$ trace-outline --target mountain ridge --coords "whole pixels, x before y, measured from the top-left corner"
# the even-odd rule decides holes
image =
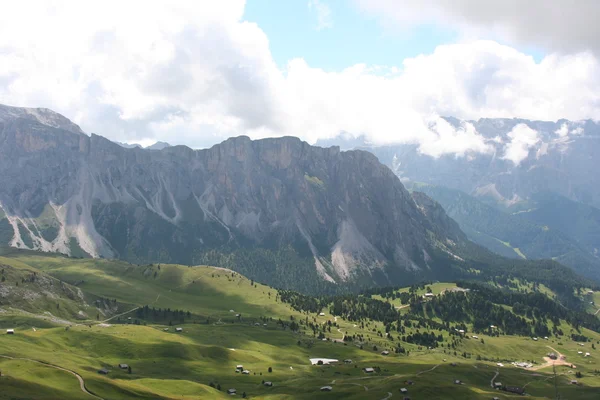
[[[93,257],[116,257],[135,262],[177,262],[186,264],[215,261],[228,265],[233,253],[239,260],[234,264],[279,266],[278,275],[298,269],[298,279],[309,273],[331,282],[341,283],[361,280],[383,282],[430,271],[437,249],[452,258],[456,242],[445,237],[446,232],[433,220],[423,210],[436,208],[421,196],[415,200],[389,168],[368,151],[341,152],[339,147],[319,148],[293,137],[253,140],[245,136],[231,138],[208,149],[193,150],[185,146],[171,146],[159,151],[125,148],[103,137],[45,125],[43,119],[32,119],[5,113],[0,121],[3,128],[0,135],[0,208],[4,214],[0,221],[0,232],[13,236],[9,243],[14,247]],[[260,274],[270,274],[267,266]]]

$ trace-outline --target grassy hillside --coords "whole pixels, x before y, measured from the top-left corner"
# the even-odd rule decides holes
[[[287,294],[259,284],[231,271],[204,266],[150,265],[141,266],[107,260],[73,259],[28,252],[12,251],[4,254],[1,262],[14,271],[32,271],[81,291],[89,307],[84,318],[71,311],[52,321],[40,320],[40,315],[56,306],[50,301],[24,312],[16,300],[3,297],[0,307],[0,328],[16,328],[15,335],[0,335],[1,398],[76,399],[95,397],[83,392],[73,372],[80,375],[88,391],[103,399],[215,399],[228,397],[226,390],[234,387],[240,397],[244,391],[248,398],[281,399],[310,399],[329,398],[367,399],[402,398],[400,388],[407,387],[410,398],[485,399],[497,396],[503,399],[517,398],[489,387],[492,378],[506,385],[524,386],[532,399],[551,398],[554,392],[552,366],[545,366],[543,358],[552,347],[578,366],[576,370],[563,366],[557,367],[557,384],[563,398],[596,399],[600,384],[600,353],[596,349],[600,335],[581,327],[579,331],[587,340],[582,347],[569,335],[578,331],[564,321],[559,324],[565,335],[538,341],[522,336],[478,334],[478,339],[451,335],[435,314],[425,318],[403,308],[390,322],[378,317],[376,308],[389,302],[385,295],[376,296],[377,305],[371,305],[365,296],[353,296],[359,308],[374,310],[371,319],[337,309],[350,301],[350,297],[318,298],[294,295],[298,301],[293,309]],[[115,299],[121,310],[99,318],[91,299]],[[403,341],[401,337],[426,332],[441,335],[443,340],[432,346]],[[311,365],[309,358],[353,359],[351,364]],[[431,284],[431,292],[437,297],[451,292],[456,283]],[[526,370],[512,366],[509,362],[534,360],[536,370]],[[397,291],[422,296],[430,289],[424,286],[416,289],[404,288]],[[299,311],[300,300],[315,305],[314,311]],[[576,371],[583,373],[578,386],[569,384]],[[235,373],[235,366],[241,363],[250,374]],[[132,369],[131,373],[116,366],[126,362]],[[82,303],[64,301],[75,311]],[[96,373],[101,367],[110,370],[107,376]],[[332,392],[321,392],[320,387],[332,385]],[[396,299],[390,299],[389,307],[401,306]],[[374,373],[364,373],[364,367],[376,368]],[[578,351],[591,352],[590,358],[579,355]],[[274,382],[272,387],[263,386],[262,380]],[[467,332],[472,332],[473,326],[464,321]],[[392,326],[391,337],[386,335],[387,325]],[[387,356],[380,354],[384,349],[391,352]],[[453,384],[459,378],[464,384]]]

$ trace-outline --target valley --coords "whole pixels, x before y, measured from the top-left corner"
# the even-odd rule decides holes
[[[441,318],[424,306],[433,300],[452,305],[444,296],[472,294],[457,289],[457,283],[439,283],[392,290],[374,289],[380,293],[357,296],[311,297],[288,291],[279,291],[222,268],[160,264],[137,265],[119,261],[96,259],[78,259],[33,252],[5,249],[0,261],[12,273],[1,285],[15,285],[15,273],[24,271],[80,289],[85,300],[77,298],[61,300],[62,318],[49,318],[58,312],[54,299],[16,303],[11,299],[0,297],[0,329],[16,329],[13,335],[0,334],[0,369],[2,373],[0,398],[73,399],[87,398],[120,399],[142,398],[179,399],[228,398],[227,390],[235,388],[239,397],[272,399],[333,398],[367,399],[404,398],[399,389],[406,388],[412,399],[484,399],[496,396],[503,399],[520,397],[491,387],[491,381],[524,388],[531,398],[552,398],[554,391],[553,369],[543,359],[551,351],[561,352],[569,365],[556,366],[556,386],[564,398],[595,399],[600,387],[600,353],[596,352],[600,335],[584,327],[575,328],[564,320],[558,321],[562,336],[551,335],[546,339],[476,329],[469,321],[473,316]],[[340,360],[332,365],[311,365],[309,358],[326,358]],[[466,333],[458,335],[445,327],[445,322],[465,328]],[[107,299],[114,307],[93,307],[94,299]],[[534,366],[528,369],[512,366],[511,362],[531,362]],[[442,341],[426,339],[418,333],[441,335]],[[584,335],[586,342],[572,339],[572,334]],[[240,363],[249,374],[234,372]],[[121,362],[131,367],[131,373],[118,367]],[[36,284],[19,281],[19,289]],[[321,392],[323,386],[331,386],[331,392]],[[393,310],[380,314],[387,304]],[[86,318],[74,310],[85,309]],[[364,368],[374,368],[372,373],[364,372]],[[97,373],[107,368],[107,376]],[[590,352],[589,358],[578,351]],[[74,374],[81,376],[82,386]]]

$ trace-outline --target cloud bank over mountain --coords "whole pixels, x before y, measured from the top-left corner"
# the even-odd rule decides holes
[[[564,52],[559,45],[540,61],[514,48],[487,40],[473,40],[438,46],[433,53],[405,59],[401,65],[382,66],[359,64],[335,71],[323,70],[299,58],[290,60],[282,70],[275,62],[269,48],[269,39],[257,24],[244,20],[244,0],[221,2],[176,1],[163,4],[142,1],[89,3],[66,1],[47,3],[25,1],[6,4],[0,17],[0,104],[53,108],[72,119],[88,133],[95,132],[117,141],[150,144],[158,140],[199,148],[209,146],[227,137],[244,134],[254,138],[291,135],[313,142],[345,132],[357,136],[363,134],[375,143],[408,142],[421,144],[421,151],[432,156],[490,151],[483,137],[468,123],[455,127],[438,117],[448,115],[463,119],[486,117],[518,117],[543,120],[600,118],[600,65],[591,45],[583,39],[572,42],[573,52]],[[534,135],[516,133],[504,156],[516,162]],[[385,1],[377,1],[368,12],[392,11]],[[521,25],[507,20],[507,24],[519,35]],[[441,0],[437,7],[439,15],[449,12]]]

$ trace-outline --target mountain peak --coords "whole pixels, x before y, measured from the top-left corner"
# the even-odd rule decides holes
[[[171,146],[169,143],[160,141],[158,141],[152,145],[145,147],[145,149],[152,150],[161,150]]]
[[[25,119],[34,121],[47,126],[68,131],[79,134],[84,134],[80,127],[64,116],[52,110],[45,108],[28,108],[8,106],[0,104],[0,122],[6,121],[4,122],[20,119]]]

